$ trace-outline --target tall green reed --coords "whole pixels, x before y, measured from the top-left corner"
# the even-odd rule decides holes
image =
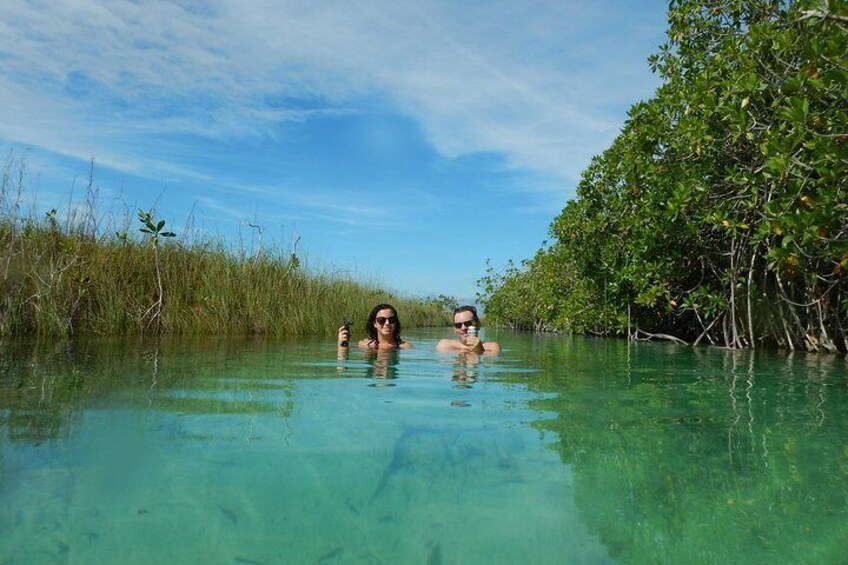
[[[343,275],[311,268],[295,249],[260,245],[250,252],[243,246],[234,248],[221,238],[174,238],[154,211],[116,217],[97,213],[98,194],[92,167],[81,205],[71,206],[62,222],[54,208],[42,218],[21,211],[26,195],[26,159],[9,157],[6,162],[0,187],[0,337],[35,335],[76,335],[193,334],[302,336],[335,334],[344,317],[362,321],[374,303],[393,302],[407,327],[445,325],[450,316],[438,302],[396,296],[370,281],[357,281]]]

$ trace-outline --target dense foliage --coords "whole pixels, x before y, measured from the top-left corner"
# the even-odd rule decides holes
[[[674,0],[670,3],[668,41],[648,62],[663,80],[654,97],[631,108],[626,124],[611,146],[585,169],[575,198],[550,226],[554,241],[518,268],[511,264],[502,272],[491,269],[480,282],[489,320],[523,327],[634,336],[661,334],[734,347],[754,347],[764,343],[791,348],[845,352],[848,323],[848,196],[845,191],[848,150],[848,6],[844,1],[716,0]]]

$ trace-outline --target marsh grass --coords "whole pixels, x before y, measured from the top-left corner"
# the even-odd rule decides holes
[[[129,211],[119,218],[97,214],[97,192],[92,173],[81,204],[70,209],[61,221],[53,209],[40,219],[32,213],[21,214],[21,203],[26,199],[25,161],[8,158],[0,187],[0,337],[43,335],[223,334],[234,335],[264,334],[282,336],[333,335],[346,317],[360,326],[371,307],[378,302],[393,302],[407,327],[443,325],[449,320],[444,308],[436,302],[399,297],[370,282],[360,282],[343,275],[312,269],[291,249],[268,247],[261,249],[232,248],[222,238],[182,237],[159,239],[138,230],[144,227]],[[354,327],[355,335],[364,331],[362,327]]]

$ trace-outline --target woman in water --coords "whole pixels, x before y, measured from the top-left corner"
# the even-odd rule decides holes
[[[403,340],[400,335],[402,326],[395,309],[389,304],[379,304],[371,310],[366,321],[366,329],[369,336],[359,341],[358,346],[362,348],[373,349],[407,349],[412,347],[411,343]],[[338,347],[348,347],[342,344],[350,342],[350,329],[342,325],[338,332]]]

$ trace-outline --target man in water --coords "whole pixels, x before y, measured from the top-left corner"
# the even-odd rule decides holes
[[[456,339],[441,339],[436,348],[438,352],[478,353],[476,354],[497,355],[500,351],[499,343],[491,341],[485,343],[478,338],[476,330],[469,336],[469,328],[473,327],[479,330],[481,324],[477,315],[476,307],[465,305],[454,309],[454,331],[457,337]]]

